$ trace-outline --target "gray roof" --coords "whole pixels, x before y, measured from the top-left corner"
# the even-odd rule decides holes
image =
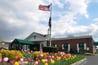
[[[91,38],[93,40],[92,36],[90,35],[86,35],[84,36],[71,36],[60,38],[52,38],[52,40],[65,40],[72,39],[76,39],[87,38]],[[39,33],[33,32],[33,33],[29,35],[26,39],[30,38],[31,37],[35,34],[39,35],[43,37],[47,36]],[[41,39],[40,41],[42,41]],[[49,40],[49,39],[48,38],[48,40]]]
[[[35,34],[39,35],[43,37],[45,37],[47,36],[36,32],[34,32],[32,33],[26,38],[24,39],[27,39],[31,37]]]
[[[86,36],[75,36],[62,38],[52,38],[52,40],[65,40],[72,39],[76,39],[87,38],[92,38],[92,36],[90,35]]]

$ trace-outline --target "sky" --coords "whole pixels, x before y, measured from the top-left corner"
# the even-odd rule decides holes
[[[35,32],[43,34],[47,34],[48,28],[49,28],[48,24],[50,13],[49,11],[42,11],[38,9],[38,8],[40,4],[45,5],[50,5],[48,4],[52,3],[52,22],[52,37],[58,37],[75,36],[86,36],[91,35],[95,41],[98,41],[98,0],[0,0],[0,40],[11,41],[15,39],[15,38],[24,39],[28,36],[33,32]]]

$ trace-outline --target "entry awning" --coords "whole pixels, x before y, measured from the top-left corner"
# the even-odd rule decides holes
[[[31,45],[29,44],[33,45],[37,43],[33,41],[24,40],[20,39],[15,39],[13,42],[20,44],[21,44]]]
[[[93,42],[94,45],[98,46],[98,42]]]

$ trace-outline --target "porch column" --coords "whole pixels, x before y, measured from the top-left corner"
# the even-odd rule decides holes
[[[40,43],[40,50],[42,53],[42,43]]]
[[[47,47],[47,43],[48,39],[46,39],[45,47],[46,45]]]
[[[55,44],[56,49],[57,47],[57,45]]]
[[[62,44],[62,49],[64,49],[64,44]]]
[[[77,42],[77,51],[79,54],[79,44]]]
[[[26,50],[26,45],[23,45],[23,50],[26,51],[27,49]]]
[[[68,44],[68,52],[70,52],[70,44]]]
[[[86,43],[84,43],[84,50],[86,50]]]

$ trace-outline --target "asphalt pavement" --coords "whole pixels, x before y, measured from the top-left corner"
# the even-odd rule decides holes
[[[84,56],[88,59],[83,63],[80,65],[98,65],[98,55],[94,55],[96,56]]]

